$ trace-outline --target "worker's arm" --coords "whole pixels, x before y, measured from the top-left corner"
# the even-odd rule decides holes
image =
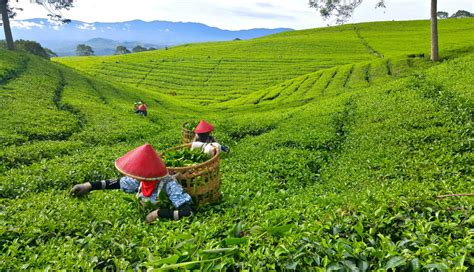
[[[120,181],[117,179],[107,179],[109,180],[105,180],[90,182],[92,187],[91,191],[92,190],[105,190],[120,189]]]
[[[70,191],[70,195],[75,196],[81,196],[85,195],[91,191],[96,190],[112,190],[121,189],[126,192],[131,193],[137,192],[139,187],[139,182],[135,179],[128,177],[123,177],[120,179],[111,179],[98,181],[88,182],[80,184],[75,185]]]
[[[164,189],[175,209],[158,209],[148,214],[146,220],[149,224],[158,218],[162,218],[171,219],[177,220],[183,217],[192,216],[193,214],[191,206],[192,201],[190,195],[185,192],[182,187],[177,181],[175,176],[169,176],[161,182],[165,182]]]
[[[193,215],[193,211],[191,205],[188,203],[184,204],[178,208],[173,210],[171,209],[158,209],[151,212],[147,215],[146,220],[149,224],[159,218],[178,220],[184,217],[188,217]]]
[[[110,190],[121,189],[124,191],[129,193],[133,193],[137,192],[139,187],[140,183],[139,181],[133,178],[126,176],[124,176],[119,179],[112,179],[97,181],[95,182],[91,182],[92,188],[92,190]]]
[[[118,180],[116,179],[113,179],[109,180],[105,180],[90,182],[86,182],[81,184],[77,184],[73,186],[69,193],[72,196],[82,196],[87,194],[91,191],[93,190],[110,189],[120,189],[120,184]]]

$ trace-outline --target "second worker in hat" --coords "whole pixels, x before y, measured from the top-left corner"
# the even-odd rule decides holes
[[[201,149],[205,153],[212,156],[217,152],[223,151],[224,152],[229,152],[229,148],[225,146],[220,145],[216,140],[211,134],[214,129],[214,126],[202,119],[198,124],[194,130],[195,134],[196,134],[191,145],[191,149]]]

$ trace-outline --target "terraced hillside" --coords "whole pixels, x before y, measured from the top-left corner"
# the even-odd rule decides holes
[[[32,56],[0,50],[0,253],[0,267],[5,270],[78,270],[142,270],[152,268],[175,270],[233,270],[362,271],[385,270],[467,271],[474,266],[472,257],[473,199],[464,197],[435,198],[443,194],[474,192],[472,138],[474,66],[474,43],[470,37],[474,20],[444,20],[440,29],[444,61],[434,64],[421,54],[429,50],[419,28],[427,22],[390,22],[291,32],[248,41],[188,45],[160,51],[113,57],[56,59],[78,70]],[[222,157],[221,167],[223,200],[217,205],[200,207],[194,217],[176,221],[159,221],[151,225],[144,224],[145,210],[138,205],[132,196],[118,191],[97,191],[82,199],[67,197],[68,188],[79,182],[118,177],[113,161],[128,150],[147,142],[160,151],[179,144],[182,122],[204,118],[216,126],[216,138],[231,147],[231,153]],[[149,116],[145,118],[132,113],[131,107],[138,98],[150,105]],[[388,38],[399,43],[396,47],[389,47]],[[411,36],[399,29],[412,30]],[[222,60],[217,67],[215,56]]]
[[[429,54],[429,21],[413,21],[411,22],[392,22],[352,25],[337,27],[288,32],[252,40],[215,43],[192,44],[158,51],[122,56],[79,58],[61,58],[57,61],[103,79],[179,97],[180,100],[188,100],[202,104],[231,100],[254,91],[269,87],[293,78],[323,69],[366,61],[371,61],[386,55],[399,57],[408,54]],[[470,38],[474,33],[472,20],[446,20],[440,22],[440,45],[443,52],[472,45]]]

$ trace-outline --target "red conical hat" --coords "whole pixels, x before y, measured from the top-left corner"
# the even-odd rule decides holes
[[[155,180],[168,174],[167,168],[159,156],[150,144],[145,144],[130,151],[126,154],[115,161],[115,167],[123,174],[139,180],[145,181],[150,180]]]
[[[210,124],[203,120],[201,120],[194,130],[195,133],[208,133],[214,130],[214,127]]]

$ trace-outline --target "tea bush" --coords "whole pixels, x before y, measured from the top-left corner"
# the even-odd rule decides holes
[[[473,78],[472,19],[442,21],[440,31],[453,39],[444,43],[443,62],[434,64],[420,55],[428,50],[424,37],[407,35],[403,30],[418,30],[427,22],[388,22],[347,26],[290,32],[247,41],[197,44],[124,56],[56,59],[61,64],[26,55],[0,50],[0,147],[0,270],[135,270],[158,269],[168,270],[283,271],[368,271],[379,270],[410,271],[469,271],[474,265],[472,256],[473,200],[465,197],[437,199],[438,194],[473,193],[472,156]],[[184,121],[205,119],[216,127],[214,135],[221,143],[230,146],[231,152],[221,157],[221,179],[222,201],[214,205],[199,207],[195,216],[177,221],[160,220],[150,226],[143,221],[147,211],[132,196],[120,191],[95,191],[83,198],[70,198],[67,193],[73,184],[121,176],[114,168],[114,160],[140,144],[150,143],[160,152],[181,143],[181,131]],[[133,113],[133,102],[140,99],[149,105],[147,118]]]

